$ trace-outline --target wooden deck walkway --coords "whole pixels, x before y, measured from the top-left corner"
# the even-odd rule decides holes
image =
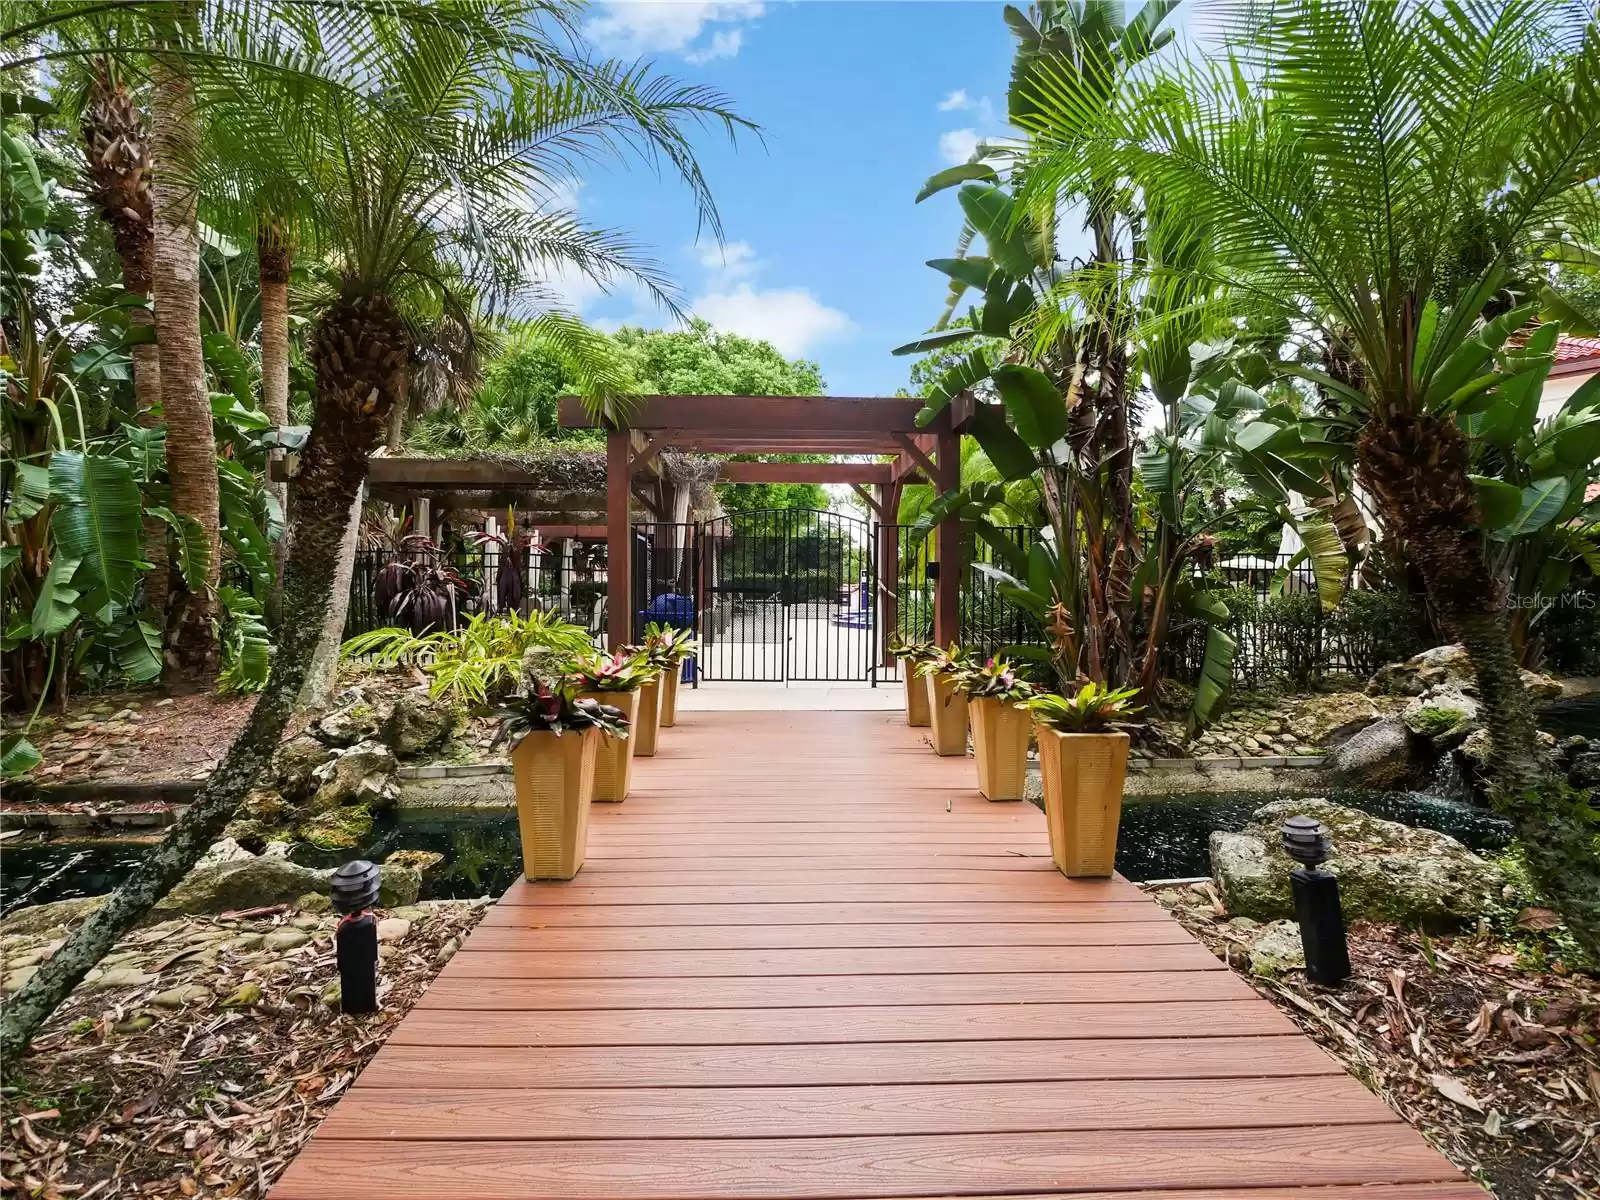
[[[1165,1200],[1481,1200],[1483,1193],[1128,882],[1066,880],[1050,868],[1043,817],[1031,804],[988,804],[976,793],[971,760],[939,760],[894,713],[700,712],[664,734],[659,757],[638,762],[634,795],[622,806],[596,806],[586,869],[571,884],[514,884],[399,1027],[276,1187],[273,1200],[571,1200],[593,1198],[1063,1196]]]

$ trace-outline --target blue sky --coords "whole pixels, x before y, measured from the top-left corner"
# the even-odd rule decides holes
[[[950,254],[961,223],[953,192],[914,206],[912,199],[929,174],[966,158],[976,137],[1004,133],[1004,95],[1012,48],[999,3],[962,0],[796,0],[792,2],[629,2],[595,4],[587,31],[604,52],[652,57],[663,71],[726,91],[741,113],[762,125],[765,145],[750,137],[733,150],[719,136],[702,138],[702,158],[723,218],[726,248],[695,240],[695,215],[682,185],[635,167],[591,170],[575,194],[578,211],[587,221],[627,231],[654,249],[700,314],[719,327],[770,340],[786,353],[819,361],[832,394],[891,394],[906,383],[908,360],[890,357],[889,349],[911,339],[937,317],[946,288],[924,260]],[[631,291],[606,296],[580,282],[565,290],[586,317],[608,328],[622,322],[659,326],[667,319]]]

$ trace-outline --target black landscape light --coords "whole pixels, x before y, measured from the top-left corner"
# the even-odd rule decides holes
[[[371,910],[379,898],[380,868],[370,861],[356,860],[339,867],[330,879],[332,905],[342,916],[335,935],[336,956],[340,979],[340,1010],[346,1014],[370,1013],[378,1009],[376,994],[378,958],[377,921]]]
[[[1336,876],[1319,868],[1330,857],[1331,849],[1325,826],[1313,818],[1301,815],[1289,818],[1281,828],[1282,845],[1286,854],[1303,865],[1291,873],[1291,888],[1309,976],[1316,983],[1335,987],[1349,977],[1351,969]]]

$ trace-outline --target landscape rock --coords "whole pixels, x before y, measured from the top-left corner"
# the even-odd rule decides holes
[[[144,987],[157,980],[155,975],[130,967],[111,967],[100,973],[92,986],[101,989],[120,987]]]
[[[1499,900],[1507,879],[1500,870],[1445,834],[1386,821],[1320,798],[1276,801],[1257,810],[1242,833],[1213,832],[1210,843],[1212,871],[1229,913],[1267,921],[1293,916],[1289,877],[1296,864],[1281,850],[1279,829],[1288,816],[1307,815],[1327,826],[1334,853],[1324,868],[1338,876],[1345,919],[1367,919],[1446,926],[1475,919]]]
[[[1322,769],[1344,782],[1360,786],[1387,788],[1402,786],[1413,774],[1410,733],[1405,723],[1397,718],[1384,718],[1368,726],[1338,746],[1323,760]]]
[[[16,968],[0,978],[0,993],[9,993],[17,990],[24,986],[37,970],[37,965],[29,965]]]
[[[454,726],[455,714],[447,705],[433,700],[423,691],[405,693],[397,698],[382,731],[382,740],[391,747],[397,756],[406,757],[434,748],[444,741]]]
[[[290,926],[272,930],[265,934],[261,943],[263,949],[276,952],[295,949],[308,943],[311,939],[307,931]]]
[[[76,924],[105,902],[105,895],[65,899],[19,909],[0,920],[0,935],[43,933]]]
[[[260,984],[255,981],[246,981],[235,992],[222,1002],[222,1007],[233,1008],[252,1007],[260,1003],[262,996],[262,990]]]
[[[332,709],[313,724],[313,731],[317,738],[330,745],[338,747],[349,747],[376,736],[389,714],[370,703],[361,688],[349,688],[335,697]]]
[[[342,805],[318,812],[298,825],[297,832],[303,840],[322,850],[353,850],[367,840],[372,831],[374,823],[371,806],[364,804]]]
[[[1464,646],[1455,644],[1431,648],[1401,663],[1388,664],[1375,673],[1368,684],[1367,691],[1372,695],[1391,694],[1420,696],[1432,689],[1444,688],[1476,695],[1476,681],[1470,658]],[[1564,693],[1561,684],[1553,678],[1525,669],[1520,674],[1525,689],[1535,704],[1557,698]]]
[[[211,999],[212,993],[210,989],[200,985],[188,984],[161,992],[151,997],[149,1002],[154,1006],[168,1008],[180,1008],[190,1004],[202,1002]]]
[[[185,913],[215,913],[292,902],[309,891],[326,891],[327,874],[281,859],[256,856],[243,861],[224,863],[192,871],[155,907],[158,914]]]
[[[227,863],[242,861],[254,857],[250,852],[239,845],[234,839],[225,837],[213,843],[195,864],[196,869]]]
[[[1270,978],[1283,974],[1288,969],[1304,968],[1306,964],[1303,944],[1297,923],[1289,920],[1280,920],[1261,926],[1249,949],[1251,974],[1261,977]]]
[[[393,752],[381,742],[366,739],[337,754],[312,772],[318,784],[312,803],[316,810],[325,811],[344,805],[369,805],[376,811],[390,806],[399,795],[395,774],[397,765]]]
[[[293,904],[294,909],[310,913],[325,913],[331,910],[332,904],[330,896],[325,892],[310,892],[297,898]]]
[[[302,734],[281,744],[275,753],[273,761],[274,776],[278,787],[284,794],[298,800],[308,798],[316,789],[315,771],[332,757],[332,751],[326,743],[309,734]]]
[[[411,922],[406,919],[392,916],[381,920],[377,923],[377,936],[380,943],[399,942],[410,932]]]
[[[385,865],[401,866],[415,868],[424,878],[436,867],[445,862],[445,856],[439,852],[416,849],[401,849],[392,852],[385,857]]]
[[[422,880],[421,872],[412,867],[385,862],[380,868],[380,906],[390,910],[415,903],[420,893]]]

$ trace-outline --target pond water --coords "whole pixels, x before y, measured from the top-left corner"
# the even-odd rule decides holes
[[[498,896],[516,878],[521,861],[515,814],[474,809],[410,809],[389,817],[375,829],[373,838],[357,852],[321,852],[302,844],[292,856],[306,866],[332,867],[357,856],[379,861],[398,848],[441,852],[446,859],[424,882],[422,899]],[[1255,808],[1278,797],[1265,791],[1130,799],[1124,806],[1117,861],[1118,870],[1133,881],[1208,875],[1208,839],[1211,831],[1241,829]],[[110,891],[130,872],[150,842],[147,841],[53,841],[0,848],[0,913],[26,905]],[[1508,843],[1511,829],[1505,821],[1477,807],[1415,793],[1332,791],[1327,797],[1384,818],[1447,832],[1474,849],[1493,851]]]
[[[1561,737],[1580,735],[1592,738],[1600,738],[1600,691],[1589,694],[1559,699],[1543,706],[1539,711],[1538,722],[1540,728]]]

